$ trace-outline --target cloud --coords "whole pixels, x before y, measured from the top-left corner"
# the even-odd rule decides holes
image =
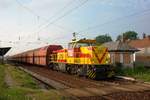
[[[140,0],[104,0],[99,2],[101,2],[101,4],[115,7],[131,7],[129,8],[133,7],[137,7],[138,5],[138,1]]]
[[[0,0],[0,10],[3,9],[5,9],[9,7],[13,4],[13,0]]]
[[[41,17],[46,18],[44,19],[49,19],[50,17],[55,15],[57,14],[56,18],[57,17],[61,15],[60,14],[61,13],[61,14],[65,12],[67,10],[72,8],[74,5],[75,4],[77,4],[76,0],[42,0],[43,1],[39,0],[28,0],[28,2],[22,2],[22,0],[19,0],[19,2],[25,7],[23,8],[27,8],[26,11],[27,13],[27,9],[29,13],[33,13],[40,16]],[[65,10],[64,12],[64,9],[62,10],[63,9],[61,8],[65,8],[63,7],[67,5],[66,9]],[[73,3],[69,5],[66,4],[70,3],[71,2]],[[58,11],[62,11],[63,12],[58,13]],[[75,1],[73,2],[71,1]]]
[[[33,1],[31,0],[15,0],[17,1],[24,4],[29,4]]]
[[[70,2],[70,0],[41,0],[43,1],[39,0],[32,0],[30,3],[26,4],[25,5],[31,8],[41,10],[48,10],[46,9],[51,10],[56,9],[61,7],[66,3]]]
[[[117,0],[104,0],[99,2],[104,5],[114,6],[123,7],[129,6],[130,5],[123,2],[129,2],[126,0],[127,1]]]
[[[143,8],[145,9],[149,7],[150,5],[150,0],[139,0],[139,5]]]

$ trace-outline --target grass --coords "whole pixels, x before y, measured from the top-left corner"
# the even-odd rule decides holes
[[[63,100],[68,98],[63,97],[60,93],[60,92],[53,89],[47,90],[40,89],[37,83],[36,82],[31,76],[24,72],[20,70],[17,70],[19,69],[12,66],[10,68],[10,65],[0,65],[0,100]],[[5,79],[5,70],[7,70],[11,76],[13,80],[17,84],[15,84],[12,86],[11,87],[6,84]]]
[[[7,67],[8,70],[12,77],[17,83],[18,86],[30,88],[34,89],[38,89],[39,88],[37,82],[28,74],[21,70],[17,70],[19,69],[13,66],[10,67]]]
[[[117,75],[121,75],[133,77],[139,80],[147,82],[150,82],[150,69],[146,69],[145,67],[141,66],[137,66],[133,68],[125,68],[117,67],[117,70],[116,71]]]
[[[10,88],[5,91],[6,92],[2,94],[4,95],[0,95],[0,100],[61,100],[65,97],[60,96],[59,92],[58,94],[57,91],[53,90],[46,91],[38,90],[37,90],[26,88],[16,87],[18,88]]]
[[[4,89],[8,87],[7,86],[4,81],[5,74],[4,71],[5,70],[3,66],[2,68],[0,65],[0,95],[2,95],[2,93],[6,90]]]

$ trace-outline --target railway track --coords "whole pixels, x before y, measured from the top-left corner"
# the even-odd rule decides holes
[[[112,79],[97,81],[85,78],[86,77],[79,77],[74,75],[70,75],[65,73],[54,71],[51,70],[45,67],[46,68],[34,66],[21,66],[24,68],[36,73],[48,78],[54,80],[63,84],[70,88],[78,88],[89,87],[93,87],[97,88],[95,87],[108,86],[117,85],[126,84],[130,84],[134,83],[133,81],[129,81],[121,79],[116,78]]]
[[[70,99],[88,100],[135,100],[133,99],[140,95],[146,96],[145,97],[143,100],[149,100],[150,98],[150,85],[148,84],[141,83],[127,80],[119,79],[115,78],[113,79],[97,81],[89,79],[82,77],[78,77],[74,75],[69,75],[65,73],[54,71],[51,70],[45,67],[29,66],[27,66],[21,65],[22,68],[32,72],[45,78],[48,79],[52,80],[60,84],[60,87],[62,86],[63,88],[58,88],[59,91],[66,96],[71,97],[73,97]],[[127,96],[129,97],[126,97]],[[120,99],[121,98],[123,99]]]
[[[57,72],[58,71],[53,71],[47,68],[39,67],[37,69],[37,66],[32,66],[26,67],[28,66],[21,66],[24,68],[38,74],[47,78],[58,82],[65,85],[66,87],[71,88],[76,88],[91,87],[97,87],[100,85],[97,85],[93,82],[92,81],[88,81],[88,82],[84,79],[83,78],[81,79],[76,76],[71,75],[71,76],[65,73]]]

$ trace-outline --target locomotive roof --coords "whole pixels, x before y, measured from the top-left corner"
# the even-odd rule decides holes
[[[69,43],[96,43],[96,40],[90,39],[81,39],[77,41],[72,41]]]

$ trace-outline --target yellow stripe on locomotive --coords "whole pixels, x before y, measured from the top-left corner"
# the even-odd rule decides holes
[[[57,57],[57,60],[54,61],[59,62],[71,64],[81,64],[92,65],[105,64],[109,64],[110,62],[110,56],[106,47],[98,46],[77,46],[79,47],[74,47],[66,49],[58,50],[54,52],[57,52],[57,56],[54,57]],[[83,40],[81,40],[75,43],[79,43]],[[70,45],[72,43],[71,41]],[[52,59],[54,59],[53,56]],[[85,44],[87,41],[85,43],[85,41],[84,39]]]

